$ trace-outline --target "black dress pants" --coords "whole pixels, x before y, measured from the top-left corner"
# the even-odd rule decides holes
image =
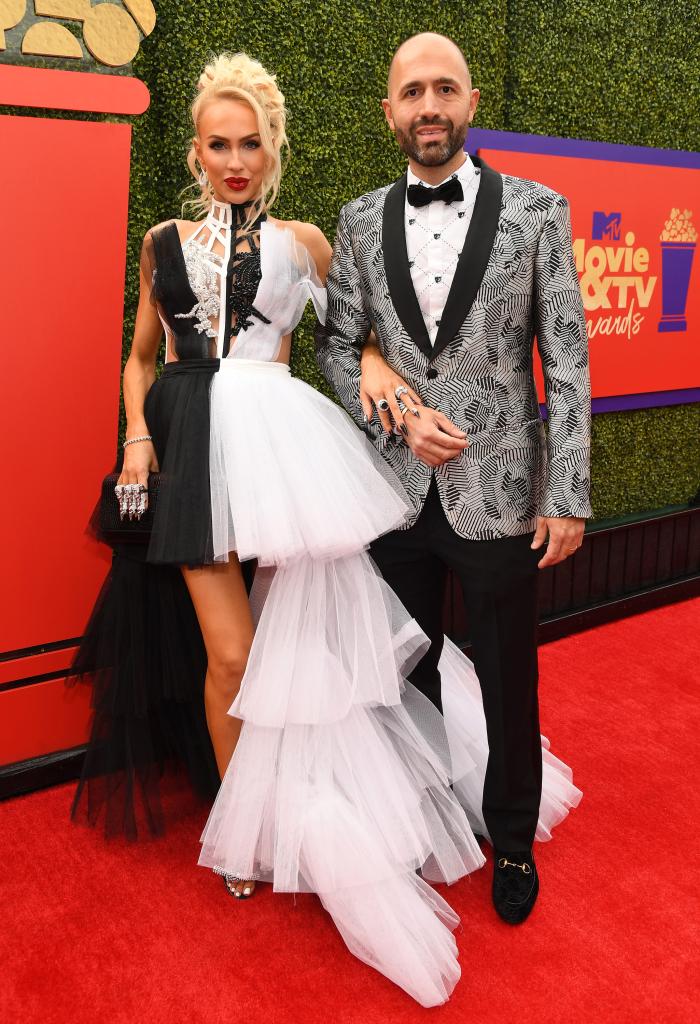
[[[428,636],[432,644],[410,676],[410,681],[442,711],[439,664],[443,643],[443,609],[448,568],[453,570],[461,583],[471,634],[475,669],[481,685],[489,745],[489,754],[483,796],[483,815],[495,849],[508,853],[530,850],[538,820],[542,778],[542,760],[538,709],[537,616],[538,562],[543,552],[531,550],[532,534],[483,541],[465,540],[456,534],[445,517],[434,478],[418,522],[409,530],[393,532],[375,541],[370,552],[385,579]]]

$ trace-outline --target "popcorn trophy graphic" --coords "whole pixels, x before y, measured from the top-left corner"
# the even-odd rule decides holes
[[[662,255],[662,316],[658,325],[658,332],[672,332],[687,331],[687,322],[685,314],[692,265],[697,239],[697,232],[691,222],[692,211],[673,208],[660,236]]]
[[[20,25],[29,17],[31,23],[22,27],[21,54],[59,58],[66,60],[83,60],[84,54],[79,31],[74,33],[65,25],[51,19],[78,23],[82,30],[82,41],[92,57],[99,62],[111,67],[119,67],[128,64],[138,51],[142,35],[147,36],[152,32],[156,21],[155,9],[151,0],[123,0],[123,5],[113,2],[102,2],[96,5],[89,0],[35,0],[33,15],[26,0],[0,0],[0,51],[6,49],[6,31]]]

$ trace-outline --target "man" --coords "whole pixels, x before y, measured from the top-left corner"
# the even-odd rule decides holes
[[[440,708],[439,660],[442,646],[442,609],[447,570],[452,569],[461,582],[470,623],[475,665],[482,688],[490,751],[483,796],[483,813],[495,852],[492,900],[502,919],[514,924],[526,919],[537,897],[539,882],[532,851],[540,801],[542,769],[538,711],[536,630],[538,569],[565,559],[581,545],[589,504],[590,400],[585,322],[573,255],[567,200],[540,184],[500,174],[464,152],[464,142],[479,101],[463,54],[450,39],[430,33],[409,38],[394,55],[383,106],[387,121],[408,161],[408,171],[396,183],[361,197],[342,208],[328,283],[327,323],[317,331],[318,363],[344,404],[403,483],[415,510],[405,528],[379,540],[371,551],[383,575],[431,639],[431,647],[410,678]],[[550,428],[545,439],[531,366],[535,333],[544,369]]]

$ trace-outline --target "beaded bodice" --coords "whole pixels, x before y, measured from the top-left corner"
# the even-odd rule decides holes
[[[270,360],[278,357],[282,337],[294,330],[309,296],[313,299],[320,317],[325,313],[325,292],[317,277],[313,262],[306,248],[297,241],[291,229],[269,223],[263,215],[250,228],[245,226],[247,211],[242,207],[213,202],[207,218],[182,241],[176,222],[169,222],[148,234],[145,249],[149,253],[153,284],[152,294],[166,331],[169,355],[180,360],[192,358],[241,358]]]
[[[215,355],[225,357],[229,354],[232,340],[239,331],[249,328],[253,315],[269,323],[254,305],[261,278],[260,243],[260,229],[263,218],[259,218],[251,227],[244,227],[248,211],[245,206],[228,205],[213,201],[207,219],[181,243],[186,273],[196,300],[190,310],[173,314],[177,320],[190,320],[198,333],[216,341]]]

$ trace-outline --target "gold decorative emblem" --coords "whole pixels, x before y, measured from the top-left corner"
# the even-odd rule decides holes
[[[26,0],[0,0],[0,50],[6,50],[5,30],[13,28],[21,22],[26,12]]]
[[[87,51],[99,62],[111,67],[119,67],[131,62],[138,51],[141,39],[152,32],[156,22],[156,12],[152,0],[126,0],[93,4],[90,0],[33,0],[34,15],[21,40],[21,54],[82,60],[85,54],[80,38],[64,25],[47,19],[59,19],[64,22],[79,22],[82,28],[82,42]],[[0,0],[0,52],[7,49],[6,32],[20,25],[27,15],[27,0]]]

